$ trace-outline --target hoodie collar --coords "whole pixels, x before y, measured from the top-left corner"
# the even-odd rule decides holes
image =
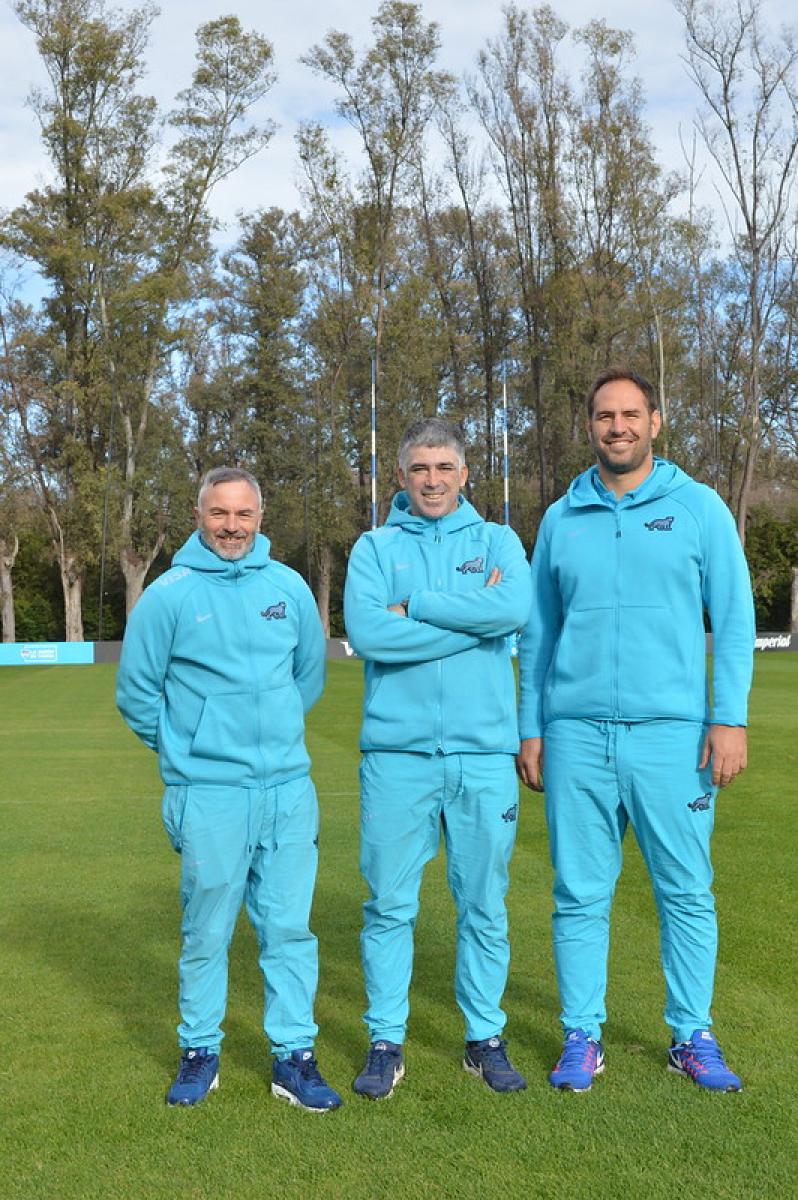
[[[395,494],[385,525],[395,525],[422,536],[454,533],[470,525],[482,522],[482,518],[473,506],[460,493],[456,509],[444,516],[437,518],[430,518],[415,514],[411,511],[409,495],[404,490]]]
[[[689,477],[676,465],[662,458],[654,457],[651,473],[634,489],[619,499],[602,481],[596,463],[574,479],[567,492],[569,504],[573,507],[601,506],[611,508],[623,503],[627,506],[641,504],[665,496],[689,481]]]
[[[270,561],[270,541],[265,535],[258,533],[250,550],[243,558],[236,560],[227,560],[222,558],[206,546],[200,535],[199,530],[195,530],[182,547],[177,551],[172,561],[174,566],[188,567],[192,570],[209,573],[219,578],[236,576],[266,567]]]

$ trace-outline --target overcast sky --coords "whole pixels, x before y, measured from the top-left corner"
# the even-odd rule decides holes
[[[161,0],[161,14],[153,24],[145,88],[168,109],[176,92],[190,82],[194,47],[193,32],[198,25],[229,11],[238,15],[246,29],[256,29],[267,36],[274,46],[278,81],[263,102],[259,113],[279,126],[268,148],[217,189],[212,200],[213,213],[228,226],[225,242],[235,236],[235,212],[276,205],[287,209],[298,206],[294,136],[301,119],[332,123],[332,90],[299,62],[299,58],[331,28],[347,31],[360,47],[367,42],[378,0],[226,0]],[[553,0],[552,7],[573,29],[599,16],[613,27],[631,31],[637,45],[634,71],[642,80],[647,103],[646,114],[661,165],[671,168],[683,167],[678,130],[689,140],[698,96],[684,68],[681,21],[669,0]],[[31,85],[45,81],[32,36],[19,22],[7,0],[0,0],[0,209],[14,207],[31,188],[46,177],[47,164],[39,148],[37,124],[25,101]],[[500,30],[503,0],[423,0],[424,15],[439,24],[442,44],[438,65],[458,75],[472,71],[478,51]],[[342,128],[337,135],[340,148],[354,152],[355,137]],[[766,9],[779,14],[776,0],[767,0]],[[133,5],[126,2],[116,6],[129,10]]]

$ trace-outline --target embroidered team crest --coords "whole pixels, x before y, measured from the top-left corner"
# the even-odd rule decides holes
[[[645,528],[650,531],[671,531],[674,520],[673,516],[655,519],[649,522],[645,522]]]
[[[480,556],[469,560],[465,560],[462,564],[456,567],[456,571],[464,575],[469,574],[475,574],[484,573],[484,557]]]
[[[284,600],[269,606],[259,614],[267,620],[274,620],[286,619],[286,603]]]
[[[710,808],[711,798],[711,793],[706,793],[688,804],[688,808],[694,812],[705,811]]]

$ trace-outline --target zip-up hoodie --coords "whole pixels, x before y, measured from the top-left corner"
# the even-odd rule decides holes
[[[745,726],[754,647],[754,616],[750,581],[744,555],[729,510],[713,490],[695,481],[670,462],[655,457],[652,471],[638,487],[619,499],[603,485],[596,466],[575,478],[567,493],[544,514],[532,560],[533,601],[529,621],[519,643],[521,690],[520,737],[542,736],[546,723],[561,717],[637,721],[664,717]],[[713,697],[708,696],[703,611],[708,611],[713,637]]]
[[[385,526],[359,537],[350,556],[344,596],[344,612],[349,641],[365,662],[364,718],[360,744],[362,750],[394,750],[431,753],[482,752],[515,753],[518,747],[515,687],[507,636],[525,624],[530,602],[529,570],[521,542],[509,527],[486,522],[462,496],[455,511],[437,519],[412,514],[406,492],[396,494]],[[388,606],[408,601],[408,617],[388,611]],[[501,571],[501,582],[488,588],[485,584],[495,566]]]
[[[249,554],[237,561],[226,561],[208,548],[196,531],[175,555],[172,568],[147,587],[128,620],[117,679],[117,704],[126,722],[145,743],[158,752],[161,775],[166,784],[212,783],[245,786],[283,783],[308,773],[309,761],[304,742],[304,714],[322,694],[325,668],[325,641],[314,599],[303,579],[291,569],[270,559],[268,538],[258,533]]]

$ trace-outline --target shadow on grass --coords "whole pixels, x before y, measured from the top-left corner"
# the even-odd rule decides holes
[[[19,907],[5,922],[4,939],[9,949],[31,964],[31,978],[42,966],[61,975],[90,1000],[87,1009],[102,1009],[114,1016],[130,1042],[168,1073],[174,1067],[179,915],[176,877],[174,883],[154,884],[133,908],[122,900],[118,911],[110,911],[111,896],[103,896],[103,905],[40,902]],[[362,1021],[365,1000],[359,950],[363,892],[354,879],[336,877],[319,882],[311,925],[319,940],[320,976],[315,1012],[324,1048],[346,1058],[355,1072],[361,1064],[368,1036]],[[410,998],[408,1042],[444,1061],[460,1054],[463,1035],[462,1018],[453,995],[455,920],[449,905],[422,893]],[[550,1070],[561,1046],[555,982],[546,976],[548,961],[540,948],[532,957],[516,937],[509,982],[503,1006],[509,1017],[507,1030],[512,1054],[526,1070]],[[263,984],[257,965],[257,945],[245,914],[240,915],[230,954],[230,999],[224,1052],[241,1071],[262,1077],[268,1056],[262,1028]],[[651,1013],[641,1014],[637,1029],[625,1020],[609,1020],[605,1039],[610,1049],[640,1055],[661,1067],[666,1041],[640,1035],[650,1028]],[[90,1036],[90,1022],[83,1031],[52,1029],[52,1037]]]
[[[89,1007],[102,1009],[114,1015],[130,1037],[130,1042],[159,1063],[174,1053],[169,1030],[161,1018],[164,998],[175,996],[175,975],[171,959],[176,953],[176,937],[167,933],[166,920],[154,910],[163,894],[162,913],[174,910],[174,898],[165,887],[162,892],[149,890],[145,910],[134,923],[128,911],[113,914],[90,905],[37,903],[28,907],[18,907],[5,924],[4,940],[20,957],[32,961],[34,973],[44,966],[64,976],[90,1000]],[[71,1036],[87,1037],[89,1030],[70,1030]]]

